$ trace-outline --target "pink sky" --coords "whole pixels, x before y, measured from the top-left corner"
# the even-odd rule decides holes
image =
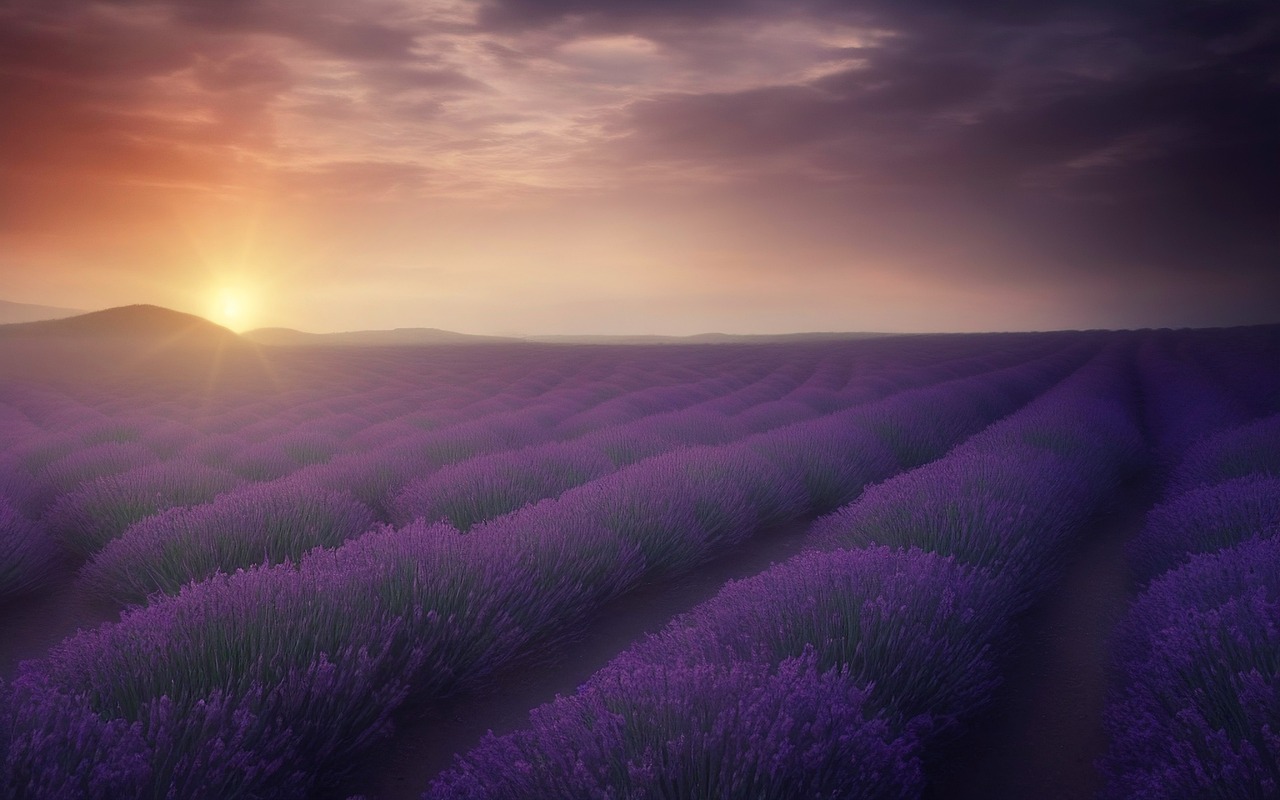
[[[641,333],[970,330],[1225,324],[1272,321],[1280,224],[1275,187],[1280,78],[1274,70],[1275,11],[1246,2],[1204,20],[1189,2],[1151,20],[1139,9],[1064,0],[1010,15],[995,8],[960,16],[940,2],[618,2],[604,7],[579,0],[508,2],[64,0],[17,0],[0,10],[0,299],[93,309],[144,301],[202,314],[238,328],[279,325],[319,331],[425,325],[475,333]]]

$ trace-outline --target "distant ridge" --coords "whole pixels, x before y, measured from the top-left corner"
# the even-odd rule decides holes
[[[0,325],[15,324],[38,321],[59,319],[84,314],[85,310],[22,303],[0,300]]]
[[[329,346],[333,345],[362,346],[492,343],[607,344],[697,344],[720,343],[779,343],[805,341],[859,339],[889,336],[897,334],[854,332],[822,332],[779,334],[736,334],[708,333],[685,336],[646,335],[569,335],[494,336],[466,334],[433,328],[403,328],[327,333],[314,333],[281,327],[258,328],[242,333],[242,337],[256,344],[275,346]]]
[[[697,344],[720,343],[776,343],[877,338],[902,334],[868,332],[806,332],[781,334],[738,334],[708,333],[683,336],[659,335],[538,335],[522,337],[525,341],[545,343],[586,344]]]
[[[363,346],[453,344],[482,343],[511,343],[523,341],[519,338],[465,334],[434,328],[399,328],[387,330],[368,330],[332,333],[311,333],[288,328],[273,327],[256,329],[240,334],[243,338],[260,345],[284,346],[330,346],[334,345]]]
[[[241,341],[235,333],[201,317],[153,305],[129,305],[58,319],[14,324],[0,325],[0,338],[9,339],[71,338],[105,342],[116,341],[142,342],[158,345],[224,345]]]

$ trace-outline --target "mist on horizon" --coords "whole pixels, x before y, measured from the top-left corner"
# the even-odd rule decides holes
[[[0,300],[87,311],[144,302],[196,314],[236,330],[276,326],[319,332],[423,326],[476,334],[672,334],[813,331],[950,331],[1211,326],[1280,321],[1280,8],[1258,0],[1227,3],[1061,0],[1014,8],[985,3],[961,12],[940,0],[680,3],[626,0],[602,7],[576,0],[191,4],[172,1],[42,3],[19,0],[0,11],[0,171]]]

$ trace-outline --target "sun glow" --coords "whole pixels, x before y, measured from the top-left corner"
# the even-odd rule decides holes
[[[251,325],[252,302],[250,293],[241,288],[223,288],[216,293],[211,306],[211,317],[212,321],[237,332],[248,329]]]

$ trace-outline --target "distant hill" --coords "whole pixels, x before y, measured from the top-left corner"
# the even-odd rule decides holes
[[[245,332],[240,336],[256,344],[282,346],[330,346],[334,345],[357,346],[412,345],[485,343],[510,343],[523,341],[517,338],[465,334],[432,328],[399,328],[387,330],[370,330],[316,334],[285,328],[262,328]]]
[[[23,323],[45,320],[54,320],[84,314],[84,310],[20,303],[0,300],[0,325]]]
[[[0,339],[79,339],[98,342],[127,341],[131,343],[140,342],[159,346],[168,345],[222,345],[240,342],[239,337],[230,330],[197,316],[152,305],[130,305],[58,319],[14,324],[0,325]]]
[[[126,340],[147,342],[157,345],[229,344],[240,343],[273,346],[418,346],[422,345],[536,342],[558,344],[667,344],[766,343],[871,338],[892,335],[880,333],[820,332],[784,334],[735,334],[709,333],[686,336],[647,335],[573,335],[495,336],[466,334],[434,328],[419,327],[325,333],[311,333],[283,327],[261,328],[238,334],[201,317],[153,305],[132,305],[85,313],[62,309],[0,301],[0,320],[4,314],[27,315],[58,314],[35,321],[0,323],[0,340],[20,338],[75,338],[105,342]]]
[[[685,336],[651,335],[539,335],[523,337],[525,341],[545,343],[584,344],[697,344],[720,343],[776,343],[876,338],[901,334],[865,332],[808,332],[783,334],[738,334],[708,333]]]
[[[825,332],[782,334],[736,334],[709,333],[686,336],[646,335],[558,335],[496,336],[465,334],[434,328],[399,328],[387,330],[368,330],[317,334],[289,328],[274,327],[251,330],[241,334],[243,338],[260,345],[289,346],[325,346],[336,345],[359,346],[454,344],[477,343],[513,343],[524,342],[562,344],[696,344],[719,343],[777,343],[842,339],[861,339],[887,336],[896,334],[849,332]]]

